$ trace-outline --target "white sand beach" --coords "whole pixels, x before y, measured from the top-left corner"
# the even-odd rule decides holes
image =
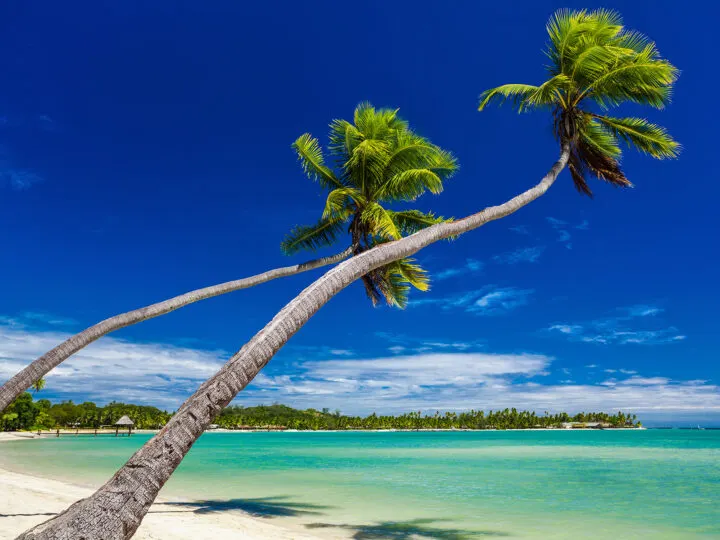
[[[165,500],[158,499],[146,517],[134,538],[145,540],[217,540],[221,539],[270,540],[318,539],[301,531],[283,528],[235,510],[221,513],[197,513],[192,506],[184,506],[180,509],[175,505],[168,505]],[[93,489],[73,485],[55,480],[41,478],[0,469],[0,539],[5,540],[13,539],[30,527],[49,519],[66,508],[72,503],[93,493]],[[0,433],[0,442],[22,438],[34,438],[29,434]]]

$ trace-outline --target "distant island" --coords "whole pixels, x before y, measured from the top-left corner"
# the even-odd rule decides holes
[[[216,419],[210,429],[245,430],[307,430],[316,431],[339,430],[460,430],[549,429],[583,429],[628,428],[642,427],[635,414],[594,412],[571,415],[564,413],[538,415],[532,411],[520,411],[514,408],[488,412],[474,410],[458,413],[451,412],[428,414],[413,412],[397,415],[348,416],[326,408],[300,410],[279,404],[248,407],[232,406],[225,408]],[[76,404],[71,401],[52,403],[46,399],[34,400],[30,393],[24,393],[0,416],[0,431],[38,431],[60,429],[92,429],[115,424],[122,416],[129,416],[137,429],[160,429],[172,418],[172,413],[148,406],[112,402],[102,407],[90,402]]]

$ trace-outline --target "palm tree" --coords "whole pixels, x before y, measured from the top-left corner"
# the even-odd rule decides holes
[[[35,382],[31,387],[33,389],[33,393],[37,394],[37,393],[45,388],[46,384],[45,378],[41,378],[36,381]]]
[[[479,107],[481,111],[494,100],[512,99],[519,112],[537,108],[551,108],[554,119],[554,132],[559,143],[570,143],[569,169],[575,185],[580,193],[593,196],[587,180],[594,177],[619,187],[632,187],[620,166],[620,140],[655,158],[675,158],[680,148],[665,129],[642,118],[632,117],[614,117],[603,114],[609,109],[627,102],[642,104],[661,109],[668,103],[679,70],[660,56],[655,44],[639,33],[625,29],[617,12],[599,9],[594,12],[559,10],[546,25],[550,40],[546,53],[550,61],[547,67],[549,79],[539,86],[523,84],[507,84],[481,93]]]
[[[197,290],[142,308],[109,318],[73,336],[34,361],[5,383],[0,390],[0,412],[35,382],[76,352],[108,333],[170,312],[198,301],[257,285],[277,278],[296,274],[337,262],[382,243],[442,221],[441,217],[415,210],[394,211],[381,206],[389,201],[412,201],[427,191],[438,194],[443,188],[443,182],[458,169],[454,156],[411,131],[406,122],[397,116],[397,110],[377,109],[364,102],[355,109],[354,123],[336,119],[330,126],[330,153],[336,160],[337,172],[326,165],[318,141],[305,133],[292,144],[306,174],[330,190],[322,217],[316,225],[296,227],[280,246],[289,255],[334,244],[346,228],[351,236],[351,246],[338,255],[317,259],[303,264],[271,270],[258,275]],[[367,293],[375,304],[381,296],[390,304],[405,307],[409,285],[426,291],[428,283],[427,274],[410,259],[394,262],[363,277]]]
[[[337,120],[331,122],[329,154],[335,159],[336,171],[327,166],[318,140],[306,132],[292,144],[308,176],[329,191],[321,219],[311,226],[297,226],[287,237],[281,247],[285,253],[291,255],[302,249],[311,250],[333,244],[339,235],[346,231],[350,233],[354,256],[382,243],[394,240],[445,220],[441,217],[415,210],[393,211],[382,204],[398,201],[413,201],[427,191],[437,194],[443,190],[443,182],[457,171],[457,162],[452,154],[439,148],[410,130],[407,122],[398,117],[397,110],[387,109],[377,110],[368,103],[362,103],[355,109],[353,121]],[[388,304],[403,307],[407,304],[408,284],[425,291],[429,283],[425,271],[409,259],[402,259],[372,272],[362,278],[368,296],[375,305],[383,297]]]
[[[215,417],[259,372],[282,346],[329,300],[352,282],[395,261],[412,256],[424,247],[448,238],[455,237],[513,213],[543,195],[555,181],[578,147],[575,135],[567,138],[561,130],[561,152],[559,158],[538,184],[500,205],[488,207],[461,220],[436,224],[401,239],[382,243],[345,261],[329,271],[305,289],[279,312],[268,324],[247,343],[213,376],[209,379],[185,402],[162,430],[133,455],[115,475],[91,497],[77,502],[64,512],[20,536],[25,539],[51,539],[81,537],[87,540],[106,539],[127,539],[133,535],[160,490],[195,442]],[[587,17],[573,17],[573,26],[565,31],[568,35],[564,47],[574,49],[579,41],[587,38],[585,30],[577,30],[574,26],[588,27]],[[580,134],[574,127],[577,113],[568,116],[569,133]],[[560,20],[565,15],[559,14],[553,20]],[[669,93],[670,81],[665,91]]]

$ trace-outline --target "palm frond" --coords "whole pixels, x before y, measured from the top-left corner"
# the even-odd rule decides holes
[[[325,164],[323,154],[317,139],[312,137],[309,133],[305,133],[298,138],[292,145],[298,156],[304,171],[308,177],[317,181],[324,187],[330,189],[344,186],[333,173]]]
[[[437,173],[430,169],[423,168],[421,169],[411,169],[400,172],[387,179],[381,189],[377,192],[376,197],[380,200],[396,200],[411,201],[416,199],[427,191],[437,194],[443,191],[443,181]]]
[[[507,84],[487,90],[481,93],[479,97],[479,103],[478,110],[483,111],[490,102],[494,100],[501,104],[508,99],[511,99],[515,107],[521,112],[527,105],[526,101],[529,96],[538,91],[539,87],[525,84]]]
[[[338,237],[344,230],[344,221],[339,219],[321,219],[317,224],[309,226],[298,226],[294,227],[281,244],[281,249],[286,255],[291,255],[303,250],[315,251],[320,248],[331,245],[336,241]]]
[[[437,216],[431,212],[425,213],[418,210],[392,211],[387,210],[399,230],[406,235],[412,234],[430,226],[440,223],[452,221],[452,218],[445,218],[441,216]]]
[[[403,258],[395,262],[392,269],[400,274],[405,281],[415,288],[423,292],[429,290],[430,286],[430,279],[426,270],[416,263],[415,259],[409,258]]]
[[[389,212],[376,202],[369,202],[361,211],[359,218],[362,223],[366,225],[371,235],[394,240],[401,238],[400,230]]]
[[[572,80],[563,73],[556,75],[541,85],[533,92],[527,95],[522,101],[519,106],[520,111],[526,107],[536,107],[548,106],[559,102],[563,104],[564,100],[560,91],[567,90],[572,86]]]
[[[381,274],[375,277],[375,287],[377,291],[381,293],[388,305],[395,306],[403,309],[407,306],[410,288],[414,287],[419,290],[426,291],[429,289],[429,279],[425,270],[415,263],[414,259],[406,258],[389,264],[381,268]]]
[[[363,206],[366,202],[365,198],[356,188],[347,187],[345,188],[338,188],[331,191],[328,195],[322,217],[324,219],[345,219],[349,217],[354,208]]]
[[[349,182],[364,194],[372,192],[377,182],[382,176],[391,152],[389,145],[386,141],[368,138],[359,143],[354,149],[345,166]]]
[[[618,145],[617,137],[602,126],[597,123],[593,117],[581,130],[580,136],[585,144],[593,148],[599,153],[606,155],[615,159],[620,159],[621,151]]]
[[[587,176],[591,175],[616,187],[632,187],[632,183],[627,179],[621,168],[618,160],[600,151],[593,145],[587,143],[587,137],[578,140],[571,155],[570,164],[571,173],[575,171],[573,177],[577,190],[592,197],[592,193],[586,182]]]
[[[594,119],[600,122],[612,133],[626,142],[629,146],[633,146],[641,151],[659,159],[674,158],[678,156],[681,147],[668,133],[665,128],[652,123],[642,118],[631,117],[619,118],[597,115]]]
[[[617,12],[605,9],[572,11],[566,9],[556,11],[547,24],[549,42],[546,53],[550,60],[548,68],[551,77],[540,86],[510,84],[488,90],[481,94],[480,111],[493,100],[512,99],[519,110],[551,105],[553,110],[555,134],[559,142],[570,144],[569,170],[576,187],[583,194],[592,196],[587,179],[594,177],[620,187],[632,186],[620,167],[621,150],[618,143],[620,139],[653,157],[660,158],[677,157],[680,147],[663,128],[640,118],[614,118],[595,114],[587,103],[592,100],[604,110],[628,102],[662,108],[670,101],[672,88],[679,74],[677,68],[661,57],[655,44],[645,36],[624,27],[622,19]]]
[[[396,116],[399,109],[381,109],[377,110],[369,103],[363,102],[355,109],[354,118],[354,123],[358,130],[368,139],[381,139],[385,138],[390,130],[407,128],[407,124]]]
[[[659,57],[655,46],[651,43],[641,52],[622,59],[615,65],[608,65],[606,70],[602,71],[595,79],[588,82],[590,90],[586,93],[604,108],[618,105],[624,101],[629,101],[661,108],[666,104],[670,93],[662,91],[673,84],[677,79],[679,72],[670,62]]]

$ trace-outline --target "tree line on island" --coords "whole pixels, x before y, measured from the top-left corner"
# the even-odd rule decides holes
[[[328,408],[299,410],[280,404],[247,407],[239,406],[228,406],[216,419],[216,427],[233,430],[246,429],[341,430],[371,430],[386,429],[409,430],[454,429],[508,429],[561,428],[565,423],[598,424],[608,427],[636,427],[641,425],[636,416],[619,412],[615,414],[600,412],[583,412],[573,415],[563,413],[537,415],[534,411],[519,411],[514,408],[495,411],[437,412],[430,414],[411,412],[399,415],[383,415],[353,416],[341,414],[339,410],[331,412]],[[25,393],[12,404],[0,418],[0,431],[23,430],[36,431],[60,429],[92,429],[112,425],[123,416],[128,415],[138,429],[157,429],[163,427],[174,414],[155,407],[114,402],[101,407],[92,402],[76,404],[69,400],[52,404],[48,399],[33,400],[32,394]]]

